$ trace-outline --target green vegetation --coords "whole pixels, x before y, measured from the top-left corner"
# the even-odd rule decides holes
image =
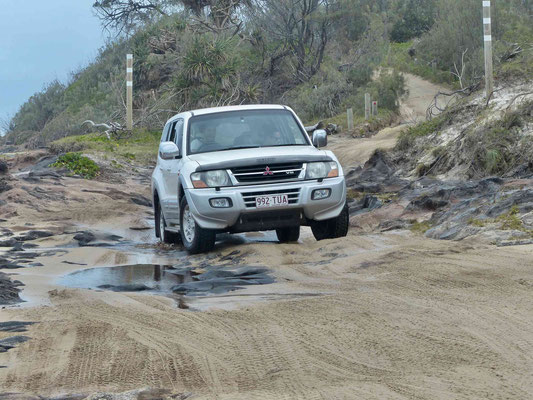
[[[0,140],[5,143],[44,145],[64,137],[91,133],[84,121],[89,119],[98,122],[124,122],[124,66],[126,53],[134,53],[134,103],[136,127],[159,131],[167,118],[181,110],[220,105],[256,103],[280,103],[290,105],[306,121],[338,117],[352,106],[357,120],[363,114],[364,93],[369,92],[384,113],[397,113],[400,98],[404,93],[404,81],[398,71],[413,73],[433,81],[457,87],[471,85],[483,72],[481,3],[477,0],[318,0],[310,2],[286,0],[281,8],[279,0],[235,0],[229,5],[226,0],[199,2],[180,0],[151,0],[149,7],[139,7],[140,0],[125,1],[96,1],[93,6],[104,25],[119,35],[105,47],[91,64],[73,73],[68,83],[52,82],[25,102],[8,124],[7,135]],[[522,0],[494,0],[495,22],[493,26],[495,69],[500,79],[527,78],[533,74],[533,31],[531,2]],[[499,155],[493,152],[489,157],[495,161]],[[408,137],[424,136],[411,131]]]
[[[87,157],[83,156],[79,153],[71,153],[62,154],[52,166],[58,168],[66,168],[73,174],[81,176],[87,179],[92,179],[99,175],[100,167],[93,161]]]
[[[387,64],[391,67],[398,69],[400,71],[413,74],[435,83],[453,86],[455,82],[454,76],[448,71],[436,68],[436,64],[432,64],[432,62],[423,60],[409,55],[409,51],[415,47],[414,42],[411,41],[403,43],[391,43],[387,59]]]
[[[142,129],[143,130],[134,130],[131,136],[119,139],[115,138],[110,139],[100,134],[95,133],[83,135],[66,137],[53,142],[50,146],[51,152],[58,153],[77,151],[75,152],[83,151],[86,153],[103,153],[116,159],[112,161],[119,165],[118,162],[121,159],[126,162],[134,160],[145,164],[155,162],[157,154],[161,133]]]
[[[468,152],[471,160],[470,170],[472,175],[496,175],[501,176],[517,166],[532,159],[533,155],[533,138],[526,136],[520,134],[522,127],[526,124],[533,122],[533,118],[531,113],[533,110],[533,101],[523,105],[513,112],[509,112],[501,119],[473,130],[466,135],[465,140],[465,148]]]
[[[471,218],[468,222],[470,225],[478,227],[484,227],[490,224],[496,224],[499,229],[504,230],[511,230],[523,232],[528,234],[533,238],[533,230],[527,229],[519,217],[520,209],[514,204],[509,211],[503,214],[496,218],[487,218],[482,220],[473,218]]]
[[[358,200],[366,195],[373,196],[377,198],[384,203],[389,203],[398,199],[399,194],[395,192],[383,193],[362,192],[351,189],[348,189],[347,194],[347,200]]]
[[[487,225],[487,221],[474,218],[470,218],[468,221],[468,224],[477,227],[484,227]]]
[[[423,122],[411,127],[410,127],[402,132],[399,137],[395,148],[396,150],[403,151],[407,150],[412,147],[414,143],[417,138],[424,137],[434,133],[438,133],[443,126],[450,121],[450,114],[444,113],[428,121]]]
[[[425,221],[419,222],[417,221],[411,225],[410,229],[413,233],[424,234],[432,227],[431,223],[429,221]]]
[[[505,230],[525,230],[522,221],[518,218],[519,210],[517,206],[513,206],[508,212],[500,216],[495,221],[501,223],[500,229]]]

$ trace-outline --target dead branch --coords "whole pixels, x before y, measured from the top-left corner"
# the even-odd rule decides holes
[[[525,92],[517,95],[513,98],[509,104],[506,109],[506,111],[508,111],[516,100],[520,97],[524,96],[531,95],[533,94],[533,92]]]
[[[459,72],[458,68],[456,63],[454,61],[454,66],[455,72],[451,71],[451,74],[457,77],[459,81],[461,89],[464,89],[463,81],[466,68],[466,63],[465,65],[464,58],[469,49],[465,49],[462,54],[461,59],[461,71]]]
[[[104,132],[109,140],[110,138],[111,140],[111,135],[116,135],[118,132],[125,131],[125,128],[120,124],[113,122],[108,123],[110,124],[104,123],[96,123],[90,120],[86,120],[81,124],[83,125],[87,123],[92,125],[94,128],[102,127],[107,129]]]
[[[478,81],[471,85],[465,88],[451,92],[443,92],[439,91],[434,97],[426,112],[426,119],[431,120],[435,116],[445,111],[455,96],[467,96],[469,95],[479,88],[479,86],[481,83],[481,78]],[[438,100],[440,96],[451,97],[447,104],[444,108],[439,107]]]

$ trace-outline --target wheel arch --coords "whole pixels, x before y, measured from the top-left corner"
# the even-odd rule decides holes
[[[154,213],[155,231],[155,235],[158,239],[160,236],[159,228],[157,218],[157,214],[159,211],[160,206],[159,203],[160,199],[159,198],[159,194],[157,188],[154,188],[152,195],[152,204]]]
[[[179,180],[178,181],[178,194],[177,192],[178,198],[178,207],[180,207],[182,198],[185,196],[183,177],[180,176]]]

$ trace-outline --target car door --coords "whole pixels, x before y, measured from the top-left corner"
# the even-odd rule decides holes
[[[164,186],[165,198],[164,203],[164,214],[168,223],[176,225],[179,224],[178,182],[179,178],[180,168],[182,164],[182,158],[176,158],[178,159],[164,160],[161,159],[161,163]],[[172,122],[167,137],[166,141],[170,141],[175,142],[181,151],[184,119],[179,119]]]

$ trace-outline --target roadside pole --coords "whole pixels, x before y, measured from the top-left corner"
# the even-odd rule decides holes
[[[371,100],[370,95],[369,93],[365,93],[365,120],[367,120],[370,118],[371,108]]]
[[[351,108],[347,109],[347,121],[348,131],[350,131],[351,132],[354,128],[354,121],[353,110],[354,109]]]
[[[378,102],[376,101],[372,101],[372,116],[373,116],[377,117],[378,113]]]
[[[133,98],[133,54],[127,54],[127,75],[126,79],[127,93],[127,100],[126,123],[126,129],[130,131],[132,130],[133,124],[132,100]]]
[[[483,0],[483,14],[484,36],[484,48],[485,64],[486,96],[488,102],[492,94],[494,89],[493,76],[493,65],[492,46],[491,23],[491,4],[490,0]]]

